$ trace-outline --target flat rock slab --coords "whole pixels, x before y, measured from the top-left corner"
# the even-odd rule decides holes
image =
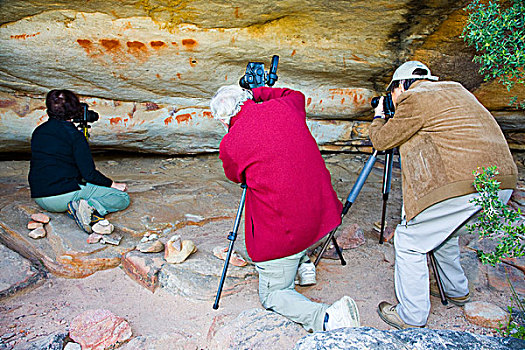
[[[29,192],[21,190],[18,199],[14,199],[14,202],[0,209],[0,240],[9,247],[34,262],[41,261],[48,270],[57,275],[76,278],[85,277],[99,270],[117,267],[120,263],[122,254],[134,248],[134,241],[124,238],[119,246],[115,246],[100,244],[87,244],[88,235],[76,226],[74,222],[63,213],[47,213],[52,220],[46,225],[47,237],[35,240],[28,237],[29,231],[26,226],[31,214],[42,210],[29,199]]]
[[[227,239],[228,232],[232,230],[233,221],[227,221],[223,220],[202,226],[188,226],[176,231],[183,237],[190,237],[197,246],[197,251],[189,256],[183,263],[177,264],[165,263],[159,271],[159,282],[162,288],[173,294],[203,300],[211,300],[215,297],[224,266],[225,261],[213,256],[213,248],[218,245],[227,247],[229,243]],[[248,283],[256,282],[257,276],[254,266],[250,261],[245,248],[244,239],[244,229],[240,228],[233,249],[250,263],[242,268],[229,264],[223,288],[222,295],[227,295],[237,290]],[[211,235],[210,232],[224,232],[224,236]]]
[[[503,310],[498,306],[491,303],[480,301],[472,301],[474,302],[467,303],[464,307],[464,313],[466,318],[470,322],[483,327],[492,328],[497,329],[502,327],[507,319],[509,315]]]
[[[24,258],[17,253],[0,244],[0,299],[4,297],[9,296],[21,290],[34,285],[45,277],[45,273],[40,269],[36,268],[30,261]]]
[[[472,350],[483,349],[500,350],[525,349],[525,341],[514,338],[506,338],[483,336],[465,332],[445,330],[413,329],[398,331],[383,331],[368,327],[359,328],[344,328],[327,332],[318,332],[303,338],[295,345],[295,350],[311,350],[315,349],[338,350],[366,350],[370,349],[383,350],[426,350],[430,349],[437,350]]]
[[[216,331],[211,341],[210,349],[291,349],[294,345],[306,332],[300,325],[276,313],[257,308],[246,310],[239,314],[235,319]]]

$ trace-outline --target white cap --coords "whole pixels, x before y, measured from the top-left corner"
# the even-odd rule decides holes
[[[391,86],[393,81],[410,79],[414,78],[419,79],[426,79],[436,81],[439,79],[437,76],[432,76],[430,70],[427,66],[422,63],[418,61],[408,61],[398,67],[394,73],[392,80],[386,89],[389,90]],[[423,75],[414,75],[413,72],[417,69],[423,69],[427,71],[427,74]]]

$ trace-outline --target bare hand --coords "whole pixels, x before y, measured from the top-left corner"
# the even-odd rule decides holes
[[[112,182],[111,188],[113,188],[124,192],[128,190],[127,184],[123,183]]]
[[[383,104],[384,98],[385,97],[381,96],[376,107],[374,111],[375,115],[374,113],[375,116],[379,116],[383,118],[385,117],[383,109]]]

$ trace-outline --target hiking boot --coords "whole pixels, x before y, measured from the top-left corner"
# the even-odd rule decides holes
[[[301,263],[298,268],[295,284],[297,284],[301,286],[310,286],[316,284],[316,270],[315,265],[310,261],[306,261],[308,262]]]
[[[378,306],[377,312],[382,320],[391,326],[397,329],[417,328],[421,328],[424,326],[416,326],[410,325],[404,322],[399,315],[396,310],[396,306],[389,303],[382,301]]]
[[[464,306],[466,303],[470,302],[471,298],[470,297],[470,293],[468,293],[464,296],[460,297],[451,297],[445,294],[445,298],[453,304],[460,307]],[[439,287],[438,289],[437,282],[435,283],[431,283],[430,286],[430,294],[433,296],[440,298]]]
[[[91,222],[91,215],[95,209],[90,206],[86,200],[82,199],[78,201],[72,201],[68,203],[67,208],[68,208],[67,215],[73,218],[79,227],[84,231],[88,233],[92,233]]]
[[[339,300],[335,302],[327,308],[326,313],[324,325],[324,330],[328,331],[331,330],[346,327],[360,327],[360,318],[358,308],[354,300],[348,296],[344,296]]]

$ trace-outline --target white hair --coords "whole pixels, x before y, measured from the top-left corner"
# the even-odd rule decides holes
[[[236,115],[240,110],[245,101],[253,99],[252,90],[244,89],[237,85],[228,85],[220,88],[216,93],[211,100],[210,105],[211,112],[214,118],[222,121],[229,125],[230,118]]]

